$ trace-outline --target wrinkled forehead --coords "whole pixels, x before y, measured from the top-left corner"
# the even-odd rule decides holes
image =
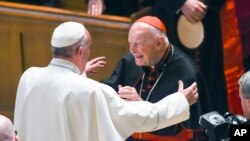
[[[143,31],[141,32],[145,31],[149,31],[151,26],[151,25],[145,23],[139,22],[135,22],[137,23],[134,23],[131,27],[129,32],[133,32],[138,31],[136,32]]]
[[[136,23],[134,23],[131,27],[129,33],[129,38],[153,38],[152,35],[153,37],[153,33],[151,28],[150,25],[144,23],[138,22]]]

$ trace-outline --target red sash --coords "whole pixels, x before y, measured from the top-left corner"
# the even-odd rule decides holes
[[[193,137],[193,132],[195,131],[186,128],[182,125],[181,125],[183,129],[177,134],[172,136],[166,136],[156,135],[149,133],[135,133],[131,136],[134,138],[140,140],[157,141],[187,141],[192,139]]]

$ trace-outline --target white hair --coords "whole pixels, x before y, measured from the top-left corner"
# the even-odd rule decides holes
[[[241,76],[241,77],[238,82],[240,87],[241,93],[242,91],[242,96],[247,99],[250,99],[250,71],[249,71],[245,73]]]
[[[153,34],[153,35],[157,36],[164,37],[165,43],[168,44],[169,44],[169,41],[165,33],[163,32],[159,29],[151,25],[144,23],[142,23],[148,26],[146,27],[150,27],[149,28]]]

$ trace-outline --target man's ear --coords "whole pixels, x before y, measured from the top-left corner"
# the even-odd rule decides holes
[[[83,47],[81,46],[79,47],[78,47],[77,51],[77,55],[80,56],[83,54]]]
[[[157,37],[156,41],[156,45],[159,49],[160,46],[160,49],[164,42],[164,37],[160,36],[158,37]]]
[[[76,52],[76,58],[80,60],[81,60],[83,53],[83,47],[81,46],[77,48],[75,54]]]

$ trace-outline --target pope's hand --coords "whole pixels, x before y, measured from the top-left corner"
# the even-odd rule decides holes
[[[107,58],[104,56],[100,56],[102,57],[97,57],[87,62],[85,69],[85,71],[87,75],[94,74],[98,73],[98,70],[104,67],[106,63],[105,59]]]
[[[184,85],[182,81],[180,81],[182,80],[178,81],[179,85],[178,92],[180,92],[184,95],[188,102],[190,106],[195,103],[197,102],[198,96],[198,90],[196,82],[195,82],[187,88],[185,89],[184,90]]]

